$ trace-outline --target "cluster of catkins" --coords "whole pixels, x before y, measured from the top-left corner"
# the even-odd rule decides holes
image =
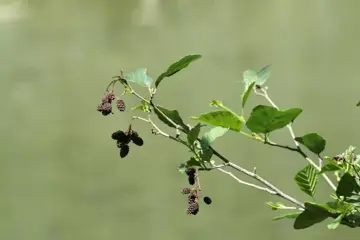
[[[110,115],[108,114],[113,113],[112,110],[112,103],[116,98],[116,105],[118,110],[122,112],[125,111],[125,102],[121,99],[117,99],[115,95],[113,91],[107,91],[102,98],[101,104],[98,105],[97,110],[98,111],[102,113],[105,116]]]
[[[127,156],[129,152],[129,143],[132,141],[135,145],[140,146],[142,146],[144,143],[143,139],[138,135],[138,133],[131,128],[131,125],[129,125],[129,127],[125,132],[121,130],[115,131],[117,132],[112,133],[111,137],[112,139],[117,141],[117,146],[120,150],[120,157],[123,158]]]
[[[199,199],[198,190],[195,188],[183,188],[181,192],[182,194],[187,195],[188,195],[188,205],[187,214],[190,215],[196,215],[199,211]],[[189,183],[194,186],[196,175],[195,177],[196,172],[196,168],[187,168],[185,172],[188,176]],[[210,205],[212,202],[211,198],[207,196],[205,196],[202,200],[206,203],[204,204]]]

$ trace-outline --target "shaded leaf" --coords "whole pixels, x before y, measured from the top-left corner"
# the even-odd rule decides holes
[[[170,127],[175,128],[175,127],[171,122],[172,121],[173,122],[178,125],[182,127],[186,131],[188,131],[189,128],[185,124],[179,114],[177,110],[170,110],[165,108],[158,105],[154,108],[155,115],[156,114],[161,121]],[[168,117],[171,121],[167,120]],[[166,117],[163,116],[163,114],[165,115]],[[161,114],[161,112],[164,113],[162,114]]]
[[[184,174],[186,170],[186,165],[183,163],[181,163],[178,168],[178,171],[182,174]]]
[[[197,159],[193,157],[191,157],[191,159],[186,162],[186,166],[187,168],[196,166],[200,166],[201,168],[201,165],[198,159]]]
[[[341,214],[335,219],[330,223],[327,225],[328,229],[334,230],[335,229],[339,226],[341,222],[345,215],[345,213]]]
[[[303,211],[299,211],[299,212],[288,213],[277,217],[273,218],[273,220],[290,219],[293,219],[299,216],[302,212]]]
[[[208,124],[225,128],[228,128],[234,131],[240,131],[241,127],[241,122],[239,118],[230,112],[228,111],[222,110],[218,110],[220,111],[207,112],[209,113],[202,114],[198,117],[192,117],[192,119],[201,121]]]
[[[178,61],[169,66],[166,72],[162,73],[157,79],[155,83],[155,86],[158,87],[158,86],[162,80],[166,77],[169,77],[173,75],[183,69],[189,66],[190,63],[202,57],[200,56],[202,55],[196,54],[194,55],[189,55],[184,57]]]
[[[342,167],[338,164],[335,162],[330,162],[328,163],[322,167],[321,171],[317,174],[322,174],[328,172],[337,171],[342,169]]]
[[[261,85],[265,84],[265,83],[268,79],[270,75],[270,65],[267,65],[261,69],[257,74],[257,79],[256,84],[261,86]]]
[[[196,126],[191,129],[187,135],[187,139],[190,146],[192,146],[197,139],[199,135],[200,131],[201,125],[199,122]]]
[[[242,107],[244,108],[245,105],[249,96],[252,91],[255,84],[255,82],[252,82],[245,90],[245,91],[242,96]]]
[[[356,177],[351,175],[347,172],[345,172],[345,173],[341,178],[338,184],[336,191],[337,196],[349,197],[353,195],[353,192],[359,189],[359,186],[358,186],[355,178]]]
[[[301,137],[296,137],[295,140],[300,143],[306,147],[311,151],[316,154],[320,154],[325,148],[326,142],[321,136],[316,133],[309,133]]]
[[[201,139],[201,144],[203,149],[205,149],[209,146],[211,145],[211,144],[215,139],[220,137],[224,135],[228,130],[227,128],[219,127],[213,127],[211,130],[205,133],[204,134]]]
[[[131,72],[127,74],[126,73],[125,79],[129,82],[133,82],[146,87],[150,87],[153,80],[152,79],[152,78],[147,75],[147,70],[144,68],[140,68],[135,71],[136,72]]]
[[[300,230],[298,229],[304,229],[312,226],[323,221],[329,217],[329,213],[321,209],[311,208],[313,209],[306,209],[295,219],[294,224],[294,229]]]
[[[201,155],[201,160],[205,162],[210,162],[211,159],[213,155],[213,153],[212,149],[208,148],[206,149],[205,149]]]
[[[356,105],[357,107],[360,106],[360,100]]]
[[[150,105],[146,102],[143,100],[141,100],[141,105],[139,105],[135,107],[132,108],[132,110],[138,110],[142,111],[146,113],[150,113],[151,111]]]
[[[313,196],[315,192],[318,180],[318,176],[316,170],[311,164],[308,165],[297,173],[294,179],[295,179],[296,184],[299,186],[302,191],[311,196]]]
[[[302,111],[302,109],[298,108],[293,108],[283,111],[278,110],[271,106],[262,105],[258,105],[253,109],[249,118],[245,125],[253,132],[256,133],[269,133],[275,130],[280,129],[286,126],[290,123],[293,122]]]

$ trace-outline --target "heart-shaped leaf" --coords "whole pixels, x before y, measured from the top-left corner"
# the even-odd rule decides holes
[[[306,147],[311,151],[316,154],[320,154],[325,148],[326,142],[319,134],[315,133],[309,133],[301,137],[296,137],[295,140],[300,143]]]
[[[183,69],[189,66],[190,63],[196,60],[201,58],[201,55],[197,54],[192,54],[194,55],[188,55],[182,58],[168,67],[167,71],[161,74],[157,79],[155,83],[155,86],[158,87],[161,82],[164,78],[169,77],[173,75]]]
[[[258,105],[253,109],[249,118],[245,125],[253,132],[256,133],[264,133],[266,134],[278,129],[280,129],[286,126],[290,123],[294,121],[303,110],[299,108],[292,108],[284,111],[278,110],[271,106],[262,105]]]
[[[136,72],[131,72],[127,74],[126,73],[125,79],[129,82],[133,82],[138,84],[142,86],[149,87],[150,87],[153,80],[152,79],[152,78],[147,75],[147,70],[144,68],[140,68],[135,71]]]
[[[240,131],[241,127],[241,122],[239,118],[230,112],[225,110],[218,110],[220,111],[207,112],[209,113],[202,114],[198,117],[192,117],[192,119],[201,121],[208,124],[225,128],[228,128],[234,131]]]
[[[219,127],[214,127],[209,131],[204,134],[201,139],[201,144],[204,149],[211,145],[211,144],[215,139],[220,137],[224,135],[228,130],[227,128]]]

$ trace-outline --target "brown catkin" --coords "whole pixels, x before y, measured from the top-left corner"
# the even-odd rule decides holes
[[[125,102],[121,99],[118,99],[116,102],[117,109],[121,112],[124,112],[126,108]]]

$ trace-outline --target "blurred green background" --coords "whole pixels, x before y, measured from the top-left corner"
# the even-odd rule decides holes
[[[126,72],[142,67],[147,68],[149,75],[155,78],[171,63],[188,54],[199,53],[204,56],[184,71],[163,82],[156,97],[158,104],[177,109],[188,123],[196,123],[188,118],[210,110],[209,99],[218,99],[237,112],[241,111],[242,72],[250,68],[259,69],[267,64],[272,64],[272,74],[268,83],[270,95],[281,108],[299,107],[305,109],[293,126],[298,135],[316,131],[327,140],[326,155],[332,156],[341,152],[351,144],[359,145],[359,127],[360,111],[355,106],[359,99],[359,58],[360,52],[359,1],[311,0],[298,1],[192,0],[81,0],[44,1],[37,0],[18,2],[1,0],[0,5],[0,90],[1,110],[0,139],[0,239],[12,240],[115,239],[296,239],[316,238],[337,239],[342,236],[355,237],[360,231],[342,226],[335,231],[326,230],[326,222],[304,231],[294,231],[290,220],[272,222],[271,218],[282,213],[272,211],[263,203],[279,199],[237,183],[228,176],[217,171],[201,174],[203,194],[213,197],[212,206],[201,205],[199,215],[190,217],[186,215],[187,199],[179,193],[181,188],[187,186],[187,179],[175,170],[179,163],[188,159],[190,155],[183,147],[164,138],[151,135],[149,126],[141,122],[135,122],[134,127],[143,137],[145,145],[140,148],[133,145],[127,158],[121,160],[115,144],[110,137],[112,131],[128,127],[131,112],[104,117],[95,110],[107,84],[122,69]],[[293,181],[295,173],[307,164],[301,157],[293,153],[265,146],[230,132],[215,143],[214,147],[238,164],[251,169],[256,166],[259,174],[268,179],[285,191],[304,201],[310,199],[298,189]],[[321,178],[317,200],[327,200],[329,188]],[[286,129],[274,134],[278,143],[290,144],[291,140]],[[258,97],[251,96],[245,113],[249,114],[254,105],[267,103]],[[126,95],[128,109],[138,104],[138,100]],[[146,90],[139,87],[139,92],[146,94]]]

